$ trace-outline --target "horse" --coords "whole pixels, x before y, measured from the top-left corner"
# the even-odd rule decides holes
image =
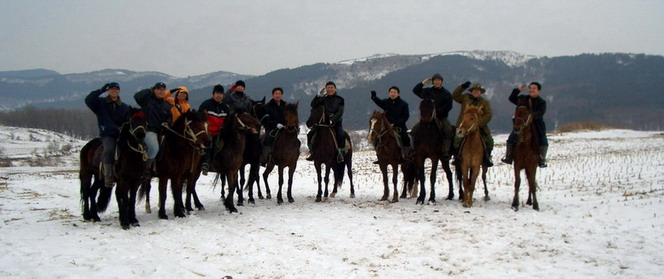
[[[385,113],[376,111],[373,111],[372,115],[369,121],[369,132],[367,136],[368,142],[373,145],[378,161],[379,167],[381,171],[383,179],[384,191],[380,201],[385,201],[389,199],[388,165],[392,167],[392,181],[394,190],[393,192],[393,196],[390,202],[398,202],[399,197],[398,195],[397,184],[398,170],[402,160],[402,154],[397,142],[396,136],[399,136],[395,132],[393,125],[388,122]]]
[[[206,112],[198,112],[193,110],[183,114],[173,123],[172,127],[164,127],[165,131],[163,141],[161,145],[156,166],[156,175],[159,179],[159,218],[164,219],[168,219],[165,209],[167,185],[169,180],[171,181],[171,189],[174,201],[174,207],[173,211],[175,216],[182,218],[186,217],[182,196],[183,180],[188,179],[188,184],[196,181],[191,181],[189,174],[191,174],[201,162],[205,147],[210,144],[210,138],[207,128]],[[147,178],[140,188],[140,195],[149,197],[150,185],[150,180]],[[146,202],[146,208],[149,208],[149,198]],[[191,187],[188,185],[187,190]]]
[[[430,181],[431,195],[428,202],[435,203],[435,188],[436,172],[439,160],[442,156],[442,143],[443,137],[438,128],[435,122],[435,104],[432,98],[423,98],[419,106],[421,119],[411,131],[413,139],[414,152],[413,163],[420,186],[420,192],[416,204],[423,204],[426,197],[425,182],[425,170],[424,163],[428,157],[431,161],[431,168]]]
[[[222,197],[226,209],[231,213],[238,212],[233,203],[233,195],[237,189],[238,199],[242,198],[242,192],[238,185],[238,172],[243,162],[244,154],[247,147],[247,137],[259,134],[261,123],[246,112],[237,112],[232,114],[227,118],[225,126],[226,131],[221,134],[223,138],[224,144],[222,148],[213,158],[212,164],[213,168],[218,174],[215,178],[214,184],[221,180],[223,181],[222,175],[225,176],[229,186],[229,191],[228,195],[224,195],[224,185],[222,185]]]
[[[473,195],[477,178],[480,172],[480,168],[484,169],[483,177],[485,177],[486,167],[483,160],[485,147],[480,134],[479,120],[484,112],[480,107],[472,106],[468,106],[463,113],[461,124],[457,128],[456,133],[457,137],[464,138],[459,152],[460,167],[456,170],[460,171],[464,190],[462,194],[462,203],[464,207],[472,207],[473,201]],[[485,182],[485,200],[489,200],[487,187]]]
[[[83,147],[80,152],[80,167],[79,171],[81,204],[82,206],[82,213],[84,220],[96,222],[102,221],[98,215],[106,210],[111,198],[112,192],[112,188],[104,187],[104,178],[101,171],[102,153],[102,142],[100,138],[94,138]],[[99,196],[97,195],[99,190]]]
[[[277,204],[283,204],[282,191],[282,186],[284,182],[283,173],[284,168],[288,167],[288,183],[287,196],[289,203],[293,203],[292,191],[293,175],[296,168],[300,150],[301,143],[298,138],[299,130],[299,123],[297,109],[300,102],[293,104],[286,104],[284,112],[285,124],[285,128],[276,130],[276,134],[273,143],[274,147],[271,156],[271,160],[268,160],[265,171],[263,173],[263,178],[268,198],[270,195],[270,191],[268,181],[268,177],[275,166],[278,166],[279,180],[278,178],[279,188],[277,195]]]
[[[116,151],[117,159],[115,168],[117,185],[115,193],[118,206],[120,223],[122,228],[126,230],[133,226],[140,226],[136,217],[135,207],[138,188],[143,180],[143,175],[145,171],[145,162],[147,159],[147,148],[144,142],[147,124],[145,116],[141,110],[133,114],[129,121],[124,124],[121,128]]]
[[[539,211],[539,207],[536,195],[537,188],[536,175],[539,158],[539,153],[538,149],[539,143],[536,134],[535,126],[531,124],[533,119],[531,108],[525,105],[519,105],[516,109],[513,126],[515,132],[518,136],[519,140],[514,149],[514,170],[515,180],[514,184],[515,190],[512,205],[513,210],[518,211],[519,207],[519,198],[518,194],[521,180],[520,175],[521,170],[525,170],[529,186],[529,195],[527,204],[532,205],[533,209]]]
[[[340,163],[337,162],[337,145],[335,141],[335,132],[332,126],[322,123],[326,123],[324,106],[316,106],[311,108],[311,113],[309,119],[307,120],[308,126],[313,127],[317,130],[312,146],[311,150],[313,157],[314,164],[317,174],[318,190],[315,202],[323,201],[321,197],[323,193],[322,188],[322,166],[324,163],[326,167],[324,180],[325,186],[324,198],[327,199],[328,195],[328,186],[330,169],[334,169],[334,187],[330,197],[334,198],[337,192],[337,188],[342,184],[345,170],[344,167],[348,170],[348,174],[350,182],[350,197],[355,198],[354,187],[352,177],[352,145],[348,140],[346,143],[346,152],[344,155],[344,162]],[[346,138],[349,138],[346,132]]]

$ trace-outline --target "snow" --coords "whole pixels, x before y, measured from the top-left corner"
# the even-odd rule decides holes
[[[510,209],[513,192],[513,172],[511,166],[499,165],[490,169],[488,181],[491,200],[486,202],[477,194],[473,209],[463,208],[457,200],[446,201],[447,181],[439,174],[436,188],[438,203],[431,205],[415,205],[415,199],[402,199],[397,203],[378,202],[383,190],[378,166],[371,164],[376,155],[370,150],[356,152],[353,164],[357,198],[349,199],[349,184],[345,184],[336,197],[315,204],[316,183],[312,163],[300,159],[293,188],[295,204],[276,205],[276,174],[269,177],[273,198],[239,208],[240,214],[228,214],[219,200],[219,188],[211,189],[211,176],[202,176],[197,189],[207,210],[194,212],[186,218],[173,219],[171,197],[166,204],[170,220],[159,220],[156,213],[156,191],[152,192],[153,214],[145,213],[142,202],[136,208],[141,226],[125,231],[120,228],[115,201],[97,224],[83,221],[80,210],[77,151],[64,156],[61,164],[45,167],[16,166],[0,169],[0,250],[0,276],[7,278],[116,277],[187,278],[231,276],[235,278],[409,278],[473,277],[482,278],[523,277],[584,278],[659,278],[664,271],[664,202],[664,176],[661,172],[664,162],[664,133],[623,130],[550,134],[549,168],[538,170],[540,212],[524,205],[516,212]],[[46,148],[48,137],[57,138],[55,133],[43,133],[43,142],[27,141],[30,131],[0,126],[0,144],[11,156],[28,157],[34,148]],[[502,157],[505,145],[497,144],[494,158]],[[7,141],[8,129],[23,140]],[[507,135],[495,135],[496,143],[504,143]],[[524,185],[519,197],[525,203],[526,193]],[[74,142],[79,149],[83,142]]]

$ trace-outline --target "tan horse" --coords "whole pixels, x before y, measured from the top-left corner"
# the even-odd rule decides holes
[[[531,197],[533,209],[539,210],[536,194],[537,187],[536,176],[537,168],[539,160],[538,143],[538,139],[534,130],[534,125],[531,125],[533,120],[531,109],[527,106],[520,105],[516,109],[513,126],[516,133],[520,138],[514,150],[514,160],[515,190],[512,205],[512,209],[516,211],[519,209],[519,199],[518,194],[521,180],[520,175],[521,170],[525,170],[529,186],[529,196],[527,204],[531,205]]]
[[[464,207],[472,207],[473,201],[473,195],[477,179],[482,167],[486,173],[486,167],[483,167],[483,159],[485,147],[482,141],[480,134],[479,120],[482,116],[484,112],[480,107],[468,106],[463,113],[463,119],[456,131],[456,135],[464,139],[459,152],[461,163],[460,169],[463,183],[464,193],[463,191],[462,203]],[[489,200],[488,193],[485,183],[485,200]]]

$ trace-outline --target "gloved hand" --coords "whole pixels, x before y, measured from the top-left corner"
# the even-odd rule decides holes
[[[327,89],[323,88],[319,91],[318,96],[321,97],[322,97],[326,95],[326,90]]]
[[[432,83],[432,78],[426,78],[426,79],[422,81],[423,86],[424,85],[428,85]]]
[[[377,94],[376,91],[372,90],[371,93],[371,97],[374,98],[378,95]]]
[[[519,86],[518,89],[519,91],[523,91],[526,87],[526,86],[527,85],[523,84]]]
[[[106,83],[100,90],[102,91],[100,92],[104,92],[108,91],[109,87],[110,87],[110,83]]]
[[[283,129],[285,126],[280,123],[279,123],[276,125],[277,129]]]
[[[332,120],[330,120],[328,121],[330,126],[334,126],[335,124],[336,123]]]
[[[464,82],[461,86],[462,88],[466,89],[470,87],[471,83],[470,81],[468,81]]]

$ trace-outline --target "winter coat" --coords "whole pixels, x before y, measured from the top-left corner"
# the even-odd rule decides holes
[[[220,134],[225,124],[225,120],[229,113],[228,105],[222,102],[217,102],[213,99],[208,99],[202,103],[199,107],[199,111],[206,111],[207,113],[208,132],[209,132],[211,136],[216,136]]]
[[[342,124],[343,119],[342,119],[344,111],[344,99],[336,94],[331,96],[327,95],[323,96],[324,97],[317,96],[312,100],[311,105],[312,108],[321,105],[325,107],[326,116],[327,120],[333,124]]]
[[[265,107],[268,115],[263,122],[264,128],[265,126],[266,131],[271,131],[276,128],[277,124],[285,125],[285,118],[284,114],[285,108],[287,103],[283,100],[278,104],[272,99],[267,103]]]
[[[171,93],[170,91],[167,91],[165,95],[165,100],[172,105],[171,109],[170,109],[172,116],[172,123],[173,123],[179,118],[181,114],[185,113],[191,110],[191,106],[186,99],[183,103],[178,100],[177,101],[178,95],[181,93],[177,92],[174,97],[170,97]]]
[[[238,110],[246,112],[251,113],[253,104],[253,101],[243,92],[231,91],[227,97],[222,100],[228,105],[231,114]]]
[[[160,133],[162,130],[162,123],[169,123],[172,119],[171,109],[172,105],[168,103],[165,99],[158,99],[153,93],[152,89],[145,89],[136,93],[134,97],[137,103],[145,112],[147,123],[147,130],[151,132]]]
[[[119,134],[119,127],[129,119],[130,107],[122,102],[119,97],[116,101],[111,100],[110,96],[104,97],[98,97],[105,92],[100,89],[91,92],[85,99],[86,105],[94,112],[97,117],[99,132],[99,137],[117,137]]]
[[[490,135],[490,129],[488,128],[488,124],[492,118],[492,111],[490,103],[482,97],[475,98],[469,94],[462,94],[465,89],[461,86],[458,86],[452,94],[452,98],[457,102],[461,104],[460,114],[457,120],[457,128],[463,120],[463,113],[467,107],[471,105],[481,107],[484,113],[482,117],[479,120],[480,128],[485,135]]]
[[[520,91],[516,87],[511,93],[509,97],[510,102],[516,105],[526,105],[530,100],[532,113],[533,115],[533,119],[538,120],[542,120],[546,110],[546,101],[542,98],[538,96],[537,98],[532,98],[528,95],[523,95],[519,96]]]
[[[371,98],[374,102],[377,105],[385,111],[387,120],[391,123],[396,127],[400,127],[403,131],[407,131],[406,124],[409,118],[409,109],[408,104],[399,97],[398,97],[393,100],[389,98],[383,99],[382,100],[377,97],[373,96]]]
[[[429,98],[433,99],[435,104],[436,110],[436,117],[439,119],[448,119],[449,112],[452,108],[452,97],[449,91],[443,87],[439,88],[431,87],[425,89],[423,83],[418,83],[413,89],[413,93],[422,99]]]

